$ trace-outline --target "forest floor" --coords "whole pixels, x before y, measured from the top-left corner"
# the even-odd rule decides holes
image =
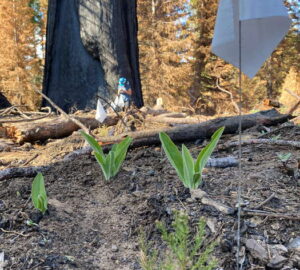
[[[74,132],[72,136],[57,140],[49,140],[42,144],[26,144],[1,153],[0,168],[28,166],[49,165],[50,169],[44,174],[49,203],[49,211],[43,217],[34,210],[30,198],[32,178],[23,177],[0,181],[0,254],[4,252],[4,269],[37,269],[128,270],[141,269],[139,258],[140,253],[139,236],[143,230],[148,240],[153,241],[154,249],[161,250],[165,248],[155,224],[156,220],[164,221],[169,227],[173,218],[172,210],[180,210],[189,215],[191,225],[195,225],[202,216],[207,220],[207,242],[217,240],[214,255],[218,261],[218,269],[235,269],[237,213],[226,214],[213,207],[192,199],[189,190],[183,187],[176,174],[159,146],[143,147],[130,150],[119,174],[110,183],[105,183],[99,166],[92,155],[82,155],[73,160],[61,161],[66,154],[82,147],[84,143],[78,132]],[[300,182],[296,174],[291,176],[286,170],[277,155],[291,153],[290,165],[297,163],[300,156],[297,148],[260,144],[252,144],[242,147],[242,199],[248,209],[255,209],[253,213],[244,212],[242,219],[241,258],[244,263],[244,269],[300,269],[299,239],[300,235],[300,198]],[[206,168],[202,189],[209,195],[210,199],[224,204],[235,209],[239,176],[237,167],[230,168]],[[278,139],[300,141],[300,126],[287,126],[270,135],[270,139]],[[237,146],[213,152],[213,157],[239,156]],[[186,144],[195,157],[207,141],[200,144],[190,142]],[[256,138],[261,135],[255,127],[242,133],[248,138]],[[223,135],[219,145],[236,139],[236,135]],[[29,220],[36,222],[38,226],[25,224]],[[267,198],[271,199],[259,206]]]

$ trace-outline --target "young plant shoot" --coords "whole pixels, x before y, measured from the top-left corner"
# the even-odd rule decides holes
[[[176,211],[174,220],[172,223],[170,231],[163,222],[157,222],[157,227],[161,234],[162,240],[167,244],[167,249],[163,252],[162,256],[158,256],[158,252],[153,247],[153,243],[147,243],[144,236],[141,237],[140,242],[140,246],[141,250],[140,255],[140,262],[143,270],[188,270],[209,270],[216,269],[217,263],[216,259],[213,257],[213,253],[216,243],[215,241],[210,244],[205,246],[204,245],[206,238],[206,233],[205,229],[206,223],[203,218],[200,219],[196,230],[192,230],[189,225],[188,215]]]
[[[183,143],[181,154],[177,147],[166,133],[160,133],[159,136],[164,150],[171,164],[175,169],[181,181],[183,182],[184,186],[190,189],[197,189],[201,183],[202,179],[202,172],[208,160],[216,146],[224,130],[224,127],[221,127],[213,134],[211,140],[201,151],[198,156],[196,162],[193,158],[190,152],[187,147]]]
[[[42,174],[40,173],[38,173],[34,179],[32,184],[31,195],[32,200],[34,207],[44,214],[46,212],[48,203],[44,181],[44,178]]]
[[[81,133],[87,142],[89,143],[93,150],[93,153],[102,170],[103,173],[106,181],[108,181],[113,177],[117,175],[119,171],[126,156],[128,148],[132,141],[132,138],[128,137],[118,144],[114,144],[111,149],[107,155],[105,155],[101,147],[95,139],[91,136],[81,131]]]

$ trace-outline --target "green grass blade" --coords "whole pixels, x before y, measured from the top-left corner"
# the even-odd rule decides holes
[[[194,160],[190,153],[190,152],[187,147],[183,144],[182,147],[182,155],[184,171],[184,181],[185,179],[184,185],[189,188],[193,187],[192,186],[194,174]]]
[[[32,201],[35,208],[39,210],[44,214],[47,209],[47,202],[48,204],[47,198],[43,175],[40,173],[38,173],[36,177],[34,179],[32,184],[31,195]]]
[[[89,144],[95,152],[96,152],[102,155],[103,157],[104,155],[102,148],[96,140],[91,136],[82,131],[80,131],[81,134]]]
[[[202,173],[202,171],[206,164],[208,160],[216,146],[225,128],[226,127],[221,127],[213,134],[210,143],[204,148],[203,148],[198,157],[195,164],[195,172],[199,172]]]
[[[166,133],[163,132],[159,134],[160,140],[162,144],[162,146],[171,164],[175,169],[181,180],[184,181],[184,177],[183,160],[180,152],[177,147]]]

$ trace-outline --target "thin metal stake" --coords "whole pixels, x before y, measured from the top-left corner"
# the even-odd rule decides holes
[[[239,20],[239,130],[238,128],[239,136],[239,145],[238,149],[239,161],[239,165],[238,190],[238,194],[237,203],[238,207],[237,220],[237,252],[236,257],[237,263],[236,261],[237,270],[242,270],[243,268],[243,264],[239,265],[240,257],[240,239],[241,217],[241,193],[242,171],[242,166],[241,162],[242,156],[242,148],[241,144],[242,136],[242,46],[241,35],[242,31],[241,30],[242,26],[241,24],[241,20]]]

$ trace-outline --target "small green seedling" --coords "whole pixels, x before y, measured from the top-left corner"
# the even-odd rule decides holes
[[[277,135],[272,137],[272,138],[270,139],[275,141],[280,139],[281,137],[281,135],[279,134]]]
[[[118,144],[114,144],[111,149],[107,155],[105,155],[101,147],[95,139],[91,136],[81,131],[81,133],[85,139],[90,145],[92,148],[94,152],[93,153],[102,170],[103,173],[106,181],[108,181],[113,177],[117,175],[119,171],[126,156],[128,148],[132,141],[132,138],[128,137]]]
[[[206,147],[202,149],[198,156],[195,162],[190,152],[187,147],[183,143],[181,154],[177,147],[172,141],[166,133],[160,133],[159,136],[164,150],[170,162],[175,169],[181,181],[183,182],[184,186],[190,189],[197,189],[201,183],[202,179],[202,172],[208,160],[216,146],[224,130],[224,127],[221,127],[213,134],[210,143],[206,145]]]
[[[181,270],[213,270],[217,265],[217,261],[212,257],[216,242],[212,242],[210,245],[205,245],[206,239],[206,233],[205,229],[206,223],[203,218],[200,219],[196,230],[191,230],[189,224],[188,215],[178,212],[175,215],[175,219],[172,224],[172,228],[169,232],[164,222],[157,222],[157,227],[161,234],[162,239],[167,245],[167,250],[163,252],[162,256],[158,256],[158,252],[152,248],[153,244],[145,242],[145,237],[140,238],[140,246],[141,250],[140,257],[140,263],[143,270],[172,270],[176,269]]]
[[[42,174],[40,173],[38,173],[36,177],[34,179],[33,184],[32,182],[31,196],[34,207],[40,211],[41,211],[43,215],[46,212],[48,203],[45,186],[44,182],[44,178]]]
[[[25,221],[26,225],[31,226],[29,227],[37,226],[38,228],[39,225],[35,223],[31,220],[30,219]]]
[[[278,158],[282,161],[280,162],[286,163],[290,158],[292,154],[291,153],[279,154],[277,153]]]

